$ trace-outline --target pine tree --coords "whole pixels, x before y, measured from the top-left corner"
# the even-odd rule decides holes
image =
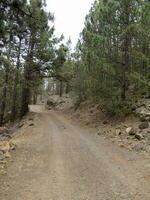
[[[26,20],[28,32],[27,39],[28,46],[27,53],[26,61],[24,67],[24,77],[22,93],[22,97],[21,116],[23,116],[27,111],[28,113],[28,106],[30,102],[31,96],[31,92],[30,88],[32,87],[32,83],[34,80],[34,75],[36,78],[36,75],[40,75],[41,70],[42,66],[40,66],[40,62],[46,58],[42,58],[43,54],[42,50],[45,48],[46,50],[47,42],[52,35],[53,30],[51,34],[49,29],[48,22],[48,21],[50,17],[49,13],[46,13],[43,8],[45,4],[42,0],[34,1],[36,0],[30,0],[30,6],[29,4],[27,9],[29,9],[32,14],[32,18],[27,16]],[[42,47],[41,49],[39,48]]]
[[[53,35],[54,31],[54,27],[49,27],[48,20],[53,20],[53,16],[45,11],[45,1],[39,0],[24,1],[20,0],[14,0],[10,1],[6,0],[0,0],[0,8],[2,12],[0,12],[0,45],[1,49],[0,54],[0,95],[1,99],[0,106],[0,125],[5,122],[11,120],[13,121],[18,118],[21,113],[22,117],[28,110],[28,106],[31,101],[33,95],[36,99],[36,94],[32,92],[39,89],[38,88],[43,83],[42,79],[49,71],[52,66],[52,62],[54,55],[54,49],[55,39]]]
[[[80,44],[78,50],[78,56],[79,58],[77,62],[78,71],[82,80],[80,80],[80,94],[82,94],[82,99],[91,99],[101,102],[110,111],[114,113],[121,112],[129,112],[131,105],[136,98],[143,93],[147,83],[147,76],[149,68],[149,29],[148,21],[149,17],[149,3],[145,3],[144,1],[132,0],[109,0],[107,1],[99,0],[95,2],[86,18],[84,30],[81,35]]]

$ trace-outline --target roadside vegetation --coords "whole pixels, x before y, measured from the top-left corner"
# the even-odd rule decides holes
[[[150,22],[150,4],[148,1],[126,0],[123,1],[115,0],[109,1],[95,1],[89,13],[86,17],[85,26],[78,43],[76,52],[78,60],[78,63],[76,69],[76,75],[75,88],[79,98],[78,101],[81,102],[86,99],[90,99],[94,101],[99,102],[110,112],[113,114],[127,114],[131,112],[132,107],[137,100],[142,97],[150,97]]]

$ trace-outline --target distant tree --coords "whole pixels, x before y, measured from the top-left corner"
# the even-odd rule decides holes
[[[64,65],[66,61],[67,49],[67,47],[66,46],[62,44],[56,51],[56,58],[54,59],[53,66],[53,77],[55,77],[59,82],[59,94],[61,98],[62,94],[63,86],[63,81],[65,81],[65,79],[63,75],[62,74]]]

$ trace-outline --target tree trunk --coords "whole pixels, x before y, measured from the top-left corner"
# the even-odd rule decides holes
[[[59,96],[62,97],[63,91],[63,83],[61,79],[60,82],[60,87]]]
[[[70,91],[70,86],[68,81],[66,84],[66,93],[67,95]]]
[[[125,101],[127,96],[126,95],[126,91],[127,93],[129,83],[128,76],[130,64],[129,50],[130,46],[131,40],[129,33],[124,33],[123,44],[123,53],[124,51],[123,66],[122,64],[123,69],[122,86],[122,92],[121,97],[123,101]],[[124,12],[124,29],[122,30],[127,30],[127,29],[129,25],[129,9],[128,5],[123,9],[125,9]]]
[[[60,91],[60,84],[57,80],[56,85],[56,90],[55,94],[58,95],[59,95]]]
[[[0,108],[0,125],[1,125],[3,124],[5,111],[6,105],[7,90],[9,79],[9,66],[10,65],[6,64],[5,69],[5,75],[4,84],[2,92],[2,98]],[[9,61],[10,60],[11,48],[11,36],[9,36],[9,49],[7,57]]]
[[[31,84],[31,79],[32,73],[31,68],[33,61],[33,54],[34,44],[34,40],[31,36],[30,39],[30,43],[29,47],[28,54],[25,66],[24,73],[24,78],[22,90],[22,100],[21,111],[20,116],[22,117],[29,111],[29,107],[28,107],[30,103],[31,91],[30,92]]]
[[[33,97],[33,104],[36,105],[37,101],[37,94],[38,93],[34,92]]]
[[[21,117],[23,117],[29,110],[29,106],[28,108],[30,97],[30,91],[29,87],[24,84],[22,92],[22,100],[21,113]]]
[[[18,75],[20,66],[20,61],[21,45],[21,37],[19,40],[19,46],[18,50],[17,63],[16,68],[14,81],[13,92],[12,102],[11,117],[11,121],[14,121],[16,119],[17,115],[17,109],[16,105],[17,107],[16,102],[18,93],[17,90],[18,83],[19,73]]]
[[[8,79],[9,69],[7,65],[5,75],[4,85],[2,93],[2,97],[0,109],[0,125],[2,125],[4,120],[5,109],[6,107],[6,101],[7,91]]]

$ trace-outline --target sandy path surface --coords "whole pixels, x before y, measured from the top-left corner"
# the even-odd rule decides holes
[[[54,111],[48,112],[44,111],[41,106],[32,106],[31,110],[36,112],[34,120],[34,126],[26,128],[20,136],[15,139],[18,145],[17,150],[13,156],[13,161],[8,164],[7,174],[0,177],[0,200],[150,200],[150,160],[143,158],[135,153],[130,152],[124,149],[117,147],[99,136],[76,125],[62,114]]]

